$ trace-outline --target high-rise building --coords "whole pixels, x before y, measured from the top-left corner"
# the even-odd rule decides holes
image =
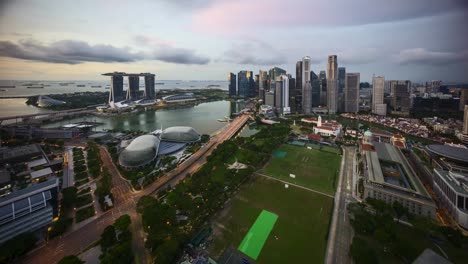
[[[338,67],[338,85],[339,89],[338,90],[339,94],[340,94],[344,93],[345,85],[346,72],[346,68],[344,67]]]
[[[129,76],[128,77],[128,87],[127,92],[126,99],[131,101],[135,101],[139,99],[139,79],[140,79],[139,75],[131,75]]]
[[[145,98],[151,100],[152,100],[156,99],[155,82],[155,74],[147,73],[144,74],[145,88]]]
[[[311,94],[312,96],[312,107],[316,107],[320,105],[320,81],[318,76],[312,71],[310,71],[310,79],[312,90]]]
[[[359,99],[360,77],[360,73],[348,73],[346,74],[345,83],[345,112],[350,112],[357,113],[359,110]]]
[[[253,93],[254,95],[254,87],[253,72],[251,71],[240,71],[237,76],[238,80],[238,90],[237,95],[241,97],[247,97],[252,96]]]
[[[411,82],[408,80],[404,81],[397,81],[394,85],[394,93],[392,98],[391,105],[392,110],[397,112],[404,113],[409,113],[411,105],[410,104],[410,96]]]
[[[111,78],[111,84],[109,96],[109,103],[114,102],[118,102],[124,100],[125,96],[123,86],[123,75],[112,75]]]
[[[380,115],[386,115],[386,109],[387,107],[385,103],[384,105],[384,98],[385,78],[382,76],[376,76],[378,77],[373,76],[372,85],[372,113]]]
[[[431,91],[432,93],[436,93],[440,92],[440,89],[442,81],[438,80],[432,80],[431,83]]]
[[[228,83],[229,97],[233,97],[236,96],[236,75],[231,72],[231,73],[228,74]]]
[[[319,79],[322,80],[323,79],[327,79],[326,76],[326,71],[320,71],[319,75]]]
[[[268,81],[268,73],[265,71],[260,70],[259,73],[259,98],[263,100],[265,100],[265,91],[268,90],[268,85],[267,87]]]
[[[255,88],[254,92],[255,94],[251,96],[255,97],[253,96],[258,96],[259,94],[259,74],[256,74],[254,80],[254,90]]]
[[[295,101],[295,111],[298,112],[302,112],[302,60],[296,63],[296,74]]]
[[[460,94],[459,99],[460,97],[459,105],[459,109],[460,111],[464,111],[465,107],[465,105],[468,105],[468,89],[463,89],[463,87],[460,91]]]
[[[296,83],[295,78],[291,78],[293,77],[289,74],[288,73],[289,83],[289,100],[290,112],[298,112],[296,105]]]
[[[276,77],[283,75],[281,74],[286,74],[286,70],[282,69],[278,67],[274,67],[269,70],[270,88],[270,90],[275,90],[276,86],[275,81],[276,81]]]
[[[320,71],[319,75],[320,85],[320,105],[325,106],[327,103],[327,84],[326,71]]]
[[[289,99],[289,77],[285,74],[278,76],[276,79],[276,96],[275,94],[276,99],[275,106],[278,112],[279,113],[283,115],[285,114],[289,114],[290,112]]]
[[[302,60],[302,112],[305,114],[311,114],[312,112],[312,89],[310,79],[310,60],[311,60],[309,56],[305,56]]]
[[[329,113],[333,114],[337,112],[338,108],[338,74],[337,70],[338,64],[336,55],[330,55],[329,57],[328,55],[327,72],[327,106]]]

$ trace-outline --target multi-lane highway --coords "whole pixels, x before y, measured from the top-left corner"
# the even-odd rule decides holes
[[[353,230],[350,224],[349,217],[347,211],[347,205],[355,200],[352,196],[353,184],[353,177],[354,165],[353,161],[355,153],[355,147],[345,147],[344,150],[339,182],[335,197],[335,202],[330,231],[329,239],[327,247],[326,264],[332,264],[353,263],[348,253],[353,237]]]
[[[159,178],[152,184],[142,191],[136,192],[131,192],[131,188],[124,179],[122,179],[117,169],[112,162],[110,157],[106,150],[101,148],[101,155],[104,165],[108,168],[113,180],[114,208],[100,215],[96,216],[94,220],[85,225],[81,228],[68,233],[62,237],[56,238],[43,245],[27,255],[18,262],[25,263],[43,264],[55,263],[65,256],[70,255],[76,255],[88,246],[99,239],[101,234],[105,227],[113,223],[115,219],[124,214],[129,214],[132,218],[132,224],[131,229],[134,234],[133,249],[138,258],[141,263],[149,262],[149,257],[144,249],[143,238],[144,235],[141,229],[141,223],[135,210],[138,199],[144,195],[149,195],[168,185],[174,185],[185,178],[188,174],[192,174],[198,170],[206,161],[206,157],[212,153],[216,147],[236,134],[248,120],[249,116],[245,115],[241,115],[224,127],[192,156],[181,164],[175,169]]]

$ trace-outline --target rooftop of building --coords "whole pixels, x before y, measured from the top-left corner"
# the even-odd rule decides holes
[[[440,169],[434,169],[435,172],[444,179],[447,184],[451,186],[453,190],[457,191],[459,193],[466,195],[468,195],[468,175],[449,171]]]
[[[51,168],[48,167],[37,171],[35,171],[31,172],[31,179],[34,179],[42,177],[51,175],[53,173],[51,169]]]
[[[38,144],[32,144],[30,145],[21,146],[10,148],[4,148],[0,150],[0,161],[3,161],[18,158],[25,156],[37,154],[42,154],[42,151]]]
[[[9,182],[11,181],[11,177],[9,172],[7,170],[3,169],[2,169],[0,171],[0,184],[10,183]]]
[[[59,185],[59,179],[54,177],[46,181],[35,184],[23,189],[15,191],[10,194],[0,198],[0,207],[5,205],[6,204],[16,201],[43,191],[52,189],[53,188],[57,188]]]
[[[402,190],[416,193],[428,197],[428,194],[410,166],[403,154],[399,149],[387,143],[373,142],[372,144],[375,151],[369,151],[365,152],[368,168],[368,180],[373,182]]]
[[[105,73],[101,75],[106,76],[155,76],[155,74],[149,73],[133,73],[117,72],[111,72],[109,73]]]
[[[466,163],[468,163],[468,150],[467,148],[457,147],[449,145],[448,145],[432,144],[434,145],[430,145],[426,146],[426,149],[432,153],[451,159],[461,162]]]
[[[375,129],[371,129],[370,132],[377,136],[386,136],[390,137],[394,135],[393,134],[385,131]]]

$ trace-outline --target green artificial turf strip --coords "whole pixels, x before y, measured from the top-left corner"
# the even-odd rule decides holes
[[[250,257],[255,260],[257,259],[277,219],[278,219],[278,215],[265,210],[263,210],[258,217],[244,238],[240,245],[238,249],[242,252]]]

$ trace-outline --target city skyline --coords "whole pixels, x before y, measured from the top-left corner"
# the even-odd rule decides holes
[[[226,72],[238,72],[245,69],[255,72],[277,66],[293,74],[297,59],[307,55],[311,56],[311,70],[318,72],[326,69],[327,56],[335,53],[340,59],[340,64],[353,72],[361,72],[361,81],[371,82],[372,74],[383,75],[388,79],[406,79],[416,82],[434,80],[468,82],[468,77],[464,74],[468,66],[468,38],[462,33],[467,22],[467,5],[461,1],[420,1],[387,3],[383,1],[368,3],[364,1],[327,3],[320,1],[295,1],[288,5],[286,14],[280,2],[214,1],[205,0],[201,1],[171,1],[126,3],[122,1],[80,2],[5,1],[0,4],[0,79],[83,80],[106,80],[98,74],[116,69],[131,72],[153,71],[160,79],[225,80]],[[360,13],[344,12],[350,7],[360,9]],[[337,10],[333,19],[326,16],[330,10]],[[242,12],[246,18],[240,21],[235,19]],[[312,17],[306,10],[319,10]],[[77,9],[82,12],[67,12]]]

